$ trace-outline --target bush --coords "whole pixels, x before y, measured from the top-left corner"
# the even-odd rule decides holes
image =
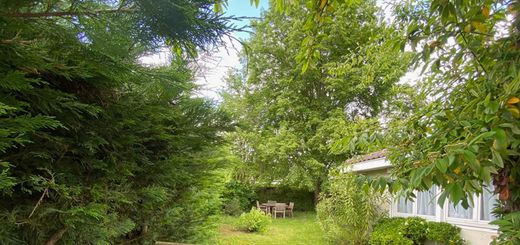
[[[255,208],[252,208],[250,212],[248,213],[243,213],[240,217],[238,223],[238,225],[239,229],[244,230],[250,232],[265,232],[271,222],[271,218],[270,216]]]
[[[389,233],[387,234],[379,232],[378,233],[374,232],[369,242],[369,245],[414,245],[413,241],[405,237],[400,234],[394,233]]]
[[[426,234],[426,239],[428,240],[441,242],[445,244],[454,245],[460,245],[465,244],[463,240],[460,236],[460,228],[459,228],[448,223],[442,222],[428,222],[428,230]]]
[[[425,219],[417,217],[412,217],[404,219],[404,223],[402,223],[401,230],[403,236],[411,240],[416,244],[423,244],[426,238],[426,234],[428,227],[428,223]]]
[[[250,209],[256,199],[256,194],[254,189],[251,185],[244,183],[236,181],[231,181],[225,184],[225,190],[222,195],[223,209],[224,213],[231,215],[239,215],[244,212]]]
[[[464,244],[464,240],[460,237],[460,228],[447,223],[429,222],[422,218],[415,217],[404,218],[400,217],[394,218],[386,218],[379,220],[375,226],[369,242],[370,245],[395,244],[424,244],[424,240],[428,240],[438,242],[448,245],[460,245]]]
[[[224,213],[229,215],[236,216],[237,216],[243,213],[244,211],[243,206],[242,208],[241,202],[237,199],[233,199],[229,200],[223,204],[224,206]]]
[[[324,193],[320,202],[317,207],[317,212],[318,220],[328,239],[332,241],[336,244],[362,244],[366,243],[373,224],[384,212],[380,207],[383,196],[370,187],[356,181],[357,175],[349,174],[347,175],[339,176],[332,181],[328,190],[328,193]]]

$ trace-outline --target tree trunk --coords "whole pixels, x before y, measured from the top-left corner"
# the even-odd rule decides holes
[[[316,206],[318,204],[319,200],[319,196],[321,192],[321,187],[322,183],[321,180],[318,180],[315,185],[314,192],[314,205]]]
[[[61,239],[65,232],[66,232],[67,228],[64,227],[53,234],[45,244],[48,245],[53,245]]]

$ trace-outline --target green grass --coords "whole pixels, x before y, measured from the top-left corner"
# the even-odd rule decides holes
[[[221,223],[219,227],[219,231],[218,244],[223,245],[265,245],[288,244],[303,244],[321,245],[330,244],[324,239],[324,234],[320,228],[315,216],[315,213],[311,212],[295,212],[294,218],[288,218],[284,219],[280,218],[274,219],[269,227],[267,232],[263,233],[251,233],[240,231],[235,228],[238,217],[224,216],[221,219]]]

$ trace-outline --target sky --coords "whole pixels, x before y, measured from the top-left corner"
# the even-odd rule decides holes
[[[229,73],[230,69],[235,68],[240,68],[239,53],[242,47],[238,40],[245,40],[249,38],[249,33],[245,32],[234,32],[231,37],[224,37],[224,46],[216,47],[209,51],[201,54],[195,66],[196,74],[196,84],[202,87],[197,91],[196,95],[208,98],[215,101],[220,101],[219,92],[225,88],[225,79]],[[224,14],[225,16],[244,17],[260,17],[261,11],[268,9],[268,0],[260,0],[258,8],[248,0],[228,0],[228,4]],[[233,25],[237,28],[248,26],[250,20],[246,19],[239,21],[233,21]]]

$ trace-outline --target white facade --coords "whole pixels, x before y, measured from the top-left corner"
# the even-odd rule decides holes
[[[441,192],[440,188],[434,186],[429,191],[419,192],[415,192],[416,198],[410,201],[402,197],[397,197],[393,198],[389,212],[390,217],[402,217],[417,216],[432,221],[451,223],[461,228],[461,236],[471,245],[480,245],[489,244],[497,235],[497,227],[488,223],[494,219],[491,211],[497,198],[491,190],[487,190],[481,196],[473,195],[474,206],[467,209],[462,208],[459,204],[456,208],[447,199],[443,207],[437,205],[437,199]],[[355,163],[342,170],[344,172],[355,172],[369,175],[375,172],[379,174],[388,172],[383,170],[389,170],[391,166],[390,162],[383,157]]]

